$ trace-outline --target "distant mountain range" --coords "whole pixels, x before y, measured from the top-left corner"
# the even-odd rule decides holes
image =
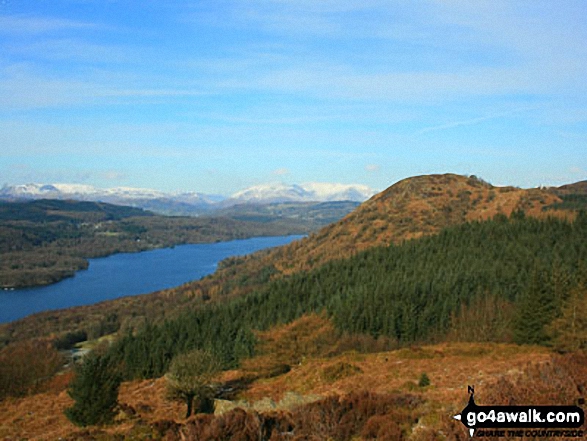
[[[103,202],[136,207],[167,214],[198,214],[208,211],[210,207],[224,199],[220,196],[200,194],[195,192],[170,194],[156,190],[121,187],[102,189],[88,185],[74,184],[31,184],[4,186],[0,191],[0,199],[10,200],[35,199],[67,199],[83,201]]]
[[[223,203],[230,205],[245,203],[257,203],[261,204],[283,202],[323,202],[344,201],[363,202],[372,196],[377,192],[366,186],[357,184],[353,185],[326,183],[309,183],[300,185],[272,184],[254,186],[238,192],[234,194]]]
[[[189,215],[201,214],[238,205],[249,204],[261,205],[279,203],[297,203],[342,201],[363,202],[372,196],[377,192],[364,185],[356,185],[325,183],[310,183],[298,185],[275,184],[259,185],[242,190],[227,198],[217,195],[212,195],[194,192],[174,193],[167,193],[157,190],[123,187],[104,189],[82,184],[30,184],[6,186],[0,189],[0,199],[9,200],[38,199],[71,199],[75,200],[104,202],[141,208],[164,214]]]

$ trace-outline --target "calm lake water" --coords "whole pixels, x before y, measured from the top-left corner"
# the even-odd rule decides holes
[[[276,237],[262,237],[209,244],[180,245],[175,247],[137,253],[125,253],[97,259],[90,259],[89,269],[77,272],[75,276],[51,285],[10,291],[0,291],[0,323],[12,321],[37,312],[89,304],[131,295],[137,295],[177,286],[213,273],[221,260],[231,256],[244,255],[263,249],[287,244],[304,236],[280,236]]]

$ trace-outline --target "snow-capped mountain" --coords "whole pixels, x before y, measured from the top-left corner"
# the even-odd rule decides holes
[[[303,184],[303,188],[307,191],[311,193],[316,197],[318,201],[332,201],[347,200],[357,202],[363,202],[377,193],[378,192],[365,185],[357,184],[316,183]]]
[[[263,203],[284,202],[308,202],[347,201],[363,202],[375,194],[377,192],[364,185],[354,184],[310,183],[298,185],[288,185],[280,183],[276,184],[266,184],[251,187],[233,194],[224,204],[239,203],[254,203],[259,204]]]
[[[85,199],[92,200],[102,197],[116,197],[131,198],[135,199],[140,198],[150,198],[165,197],[165,193],[155,190],[121,187],[106,189],[97,188],[89,185],[79,184],[66,184],[56,183],[54,184],[28,184],[3,187],[0,191],[1,196],[9,196],[27,198],[36,198],[43,197],[60,198]]]
[[[0,199],[67,199],[103,202],[138,207],[166,214],[196,214],[208,211],[217,203],[225,198],[220,196],[191,192],[171,194],[157,190],[126,187],[119,187],[104,189],[82,184],[67,184],[58,183],[54,184],[30,184],[6,186],[0,189]]]
[[[104,189],[82,184],[53,183],[55,184],[29,184],[0,187],[0,199],[10,200],[21,199],[67,199],[104,202],[137,207],[165,214],[193,215],[211,211],[217,208],[224,208],[239,204],[266,204],[280,202],[315,202],[346,201],[363,202],[377,192],[364,185],[357,185],[322,183],[308,183],[299,185],[271,184],[254,186],[238,192],[227,199],[221,196],[204,194],[195,192],[167,193],[157,190],[126,187],[119,187]]]

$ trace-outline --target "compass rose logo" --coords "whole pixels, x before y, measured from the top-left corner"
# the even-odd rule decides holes
[[[476,407],[474,400],[474,386],[467,386],[467,391],[469,395],[469,400],[468,404],[463,410],[460,414],[454,415],[453,417],[455,420],[462,421],[462,416],[467,410],[468,409]],[[473,428],[469,428],[469,432],[471,438],[472,436],[473,438],[475,429]],[[463,422],[463,425],[464,423],[467,427],[467,424]]]

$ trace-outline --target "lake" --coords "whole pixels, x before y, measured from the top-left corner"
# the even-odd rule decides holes
[[[144,294],[177,286],[190,281],[199,279],[214,272],[219,262],[227,257],[248,254],[262,249],[285,245],[304,236],[278,236],[276,237],[261,237],[208,244],[193,244],[136,253],[123,253],[96,259],[89,259],[90,264],[88,269],[77,272],[75,276],[51,285],[10,291],[0,291],[0,323],[12,321],[37,312],[90,304],[126,296]]]

